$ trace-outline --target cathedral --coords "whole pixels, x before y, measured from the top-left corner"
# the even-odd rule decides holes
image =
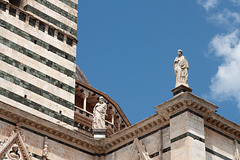
[[[0,0],[0,133],[0,160],[9,160],[240,160],[240,126],[216,113],[217,106],[193,94],[187,83],[188,62],[179,49],[178,56],[174,62],[176,85],[172,91],[173,98],[155,107],[157,113],[135,124],[131,124],[119,105],[105,93],[91,86],[88,80],[76,63],[77,30],[78,0]],[[98,114],[98,106],[102,107]]]

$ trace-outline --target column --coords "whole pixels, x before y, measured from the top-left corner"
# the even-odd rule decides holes
[[[83,95],[83,100],[84,98],[83,105],[83,110],[86,111],[87,103],[87,99],[89,94],[87,93],[89,92],[84,90]]]
[[[112,108],[111,111],[112,121],[111,122],[113,126],[114,124],[114,120],[115,116],[114,118],[115,114],[115,109],[112,105],[111,108]]]

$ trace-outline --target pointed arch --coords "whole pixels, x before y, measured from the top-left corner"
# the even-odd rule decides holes
[[[133,143],[133,147],[131,152],[130,155],[129,160],[151,160],[150,156],[149,158],[148,152],[147,152],[145,147],[141,141],[137,138],[135,138]]]
[[[22,159],[27,160],[32,160],[32,158],[28,151],[27,147],[24,141],[25,141],[25,139],[23,135],[22,137],[21,130],[18,126],[11,132],[11,133],[10,137],[6,137],[2,143],[0,145],[0,158],[7,154],[7,151],[16,143],[19,148],[20,153],[21,151]]]

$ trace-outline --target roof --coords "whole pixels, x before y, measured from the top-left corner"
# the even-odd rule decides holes
[[[118,104],[105,93],[95,88],[94,88],[91,86],[84,84],[84,83],[77,80],[76,79],[76,84],[83,86],[84,88],[88,88],[87,89],[96,93],[103,96],[106,100],[113,104],[122,118],[126,124],[128,126],[132,125],[131,124],[122,110]],[[77,91],[81,89],[77,87],[75,91],[77,92]]]
[[[91,85],[88,80],[84,73],[82,71],[77,65],[76,67],[76,80],[77,80],[87,85],[91,86]]]

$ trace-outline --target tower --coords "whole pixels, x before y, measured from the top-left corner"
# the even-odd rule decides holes
[[[75,81],[76,57],[76,47],[77,41],[76,37],[77,31],[77,0],[50,0],[46,1],[36,0],[2,0],[0,3],[0,30],[1,66],[1,92],[0,96],[1,102],[13,106],[18,109],[22,110],[55,123],[59,123],[63,124],[69,128],[73,127],[74,107]]]

